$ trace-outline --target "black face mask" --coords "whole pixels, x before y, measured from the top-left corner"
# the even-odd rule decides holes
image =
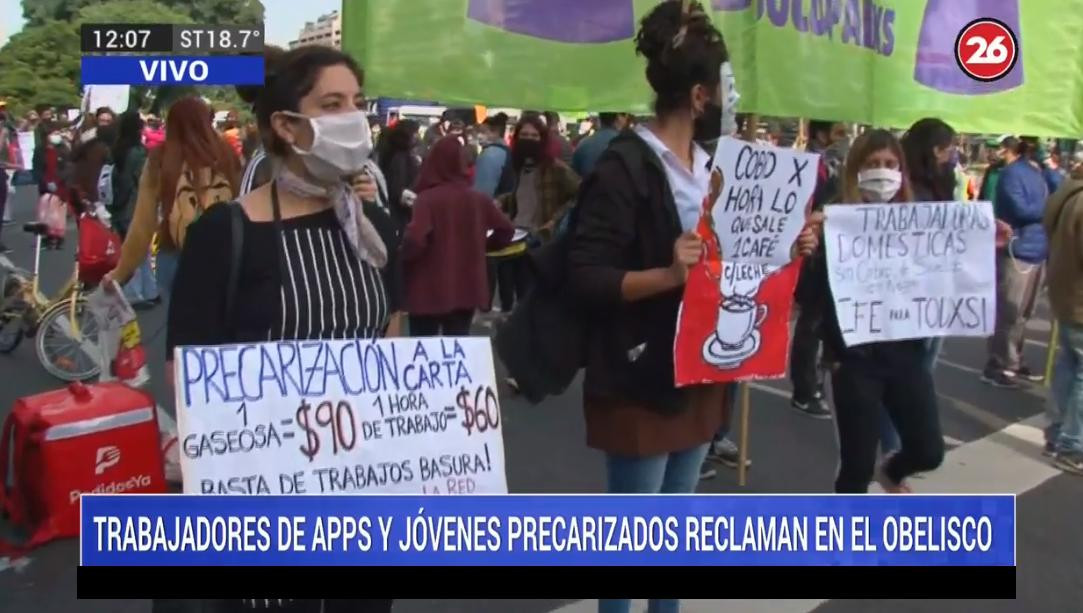
[[[516,157],[523,161],[538,161],[542,152],[542,144],[540,140],[519,140],[516,145]]]
[[[712,102],[707,102],[704,107],[703,113],[694,120],[694,132],[693,139],[700,143],[710,143],[716,141],[721,137],[722,127],[722,110],[721,106]]]

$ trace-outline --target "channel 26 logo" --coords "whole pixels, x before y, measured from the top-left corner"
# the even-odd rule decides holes
[[[969,23],[960,31],[955,44],[955,58],[961,70],[973,79],[984,82],[993,82],[1005,77],[1016,64],[1019,54],[1018,38],[1008,25],[998,19],[990,18],[979,18]]]

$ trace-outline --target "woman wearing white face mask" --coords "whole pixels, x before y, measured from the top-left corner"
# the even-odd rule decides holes
[[[865,493],[874,476],[886,491],[895,493],[909,492],[905,479],[915,473],[931,471],[940,465],[944,452],[933,378],[924,363],[926,353],[923,340],[891,341],[848,347],[844,344],[826,275],[826,264],[815,267],[821,276],[816,280],[825,290],[817,293],[824,298],[823,338],[826,362],[831,365],[840,461],[835,487],[836,493]],[[891,133],[883,130],[871,130],[861,135],[850,148],[843,175],[841,203],[898,203],[912,201],[912,196],[900,143]],[[886,458],[877,471],[876,465],[883,415],[885,408],[901,439],[901,448]]]
[[[393,229],[389,218],[375,203],[375,187],[371,179],[358,179],[371,152],[371,137],[363,106],[361,70],[348,55],[326,47],[309,46],[294,49],[267,63],[265,86],[255,105],[261,133],[275,169],[275,178],[234,203],[210,209],[190,227],[179,265],[167,328],[167,347],[276,340],[361,339],[385,336],[396,305]],[[215,610],[238,611],[256,610],[381,612],[390,610],[391,600],[280,600],[254,599],[223,602]],[[236,231],[242,231],[239,252],[234,251]],[[259,586],[251,586],[254,597],[259,595]]]

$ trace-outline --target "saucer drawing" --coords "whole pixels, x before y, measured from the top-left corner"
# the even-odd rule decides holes
[[[727,370],[737,368],[747,359],[758,352],[761,342],[761,335],[759,330],[754,330],[738,348],[728,348],[723,345],[716,334],[712,334],[707,340],[703,347],[703,358],[705,362],[717,368]]]

